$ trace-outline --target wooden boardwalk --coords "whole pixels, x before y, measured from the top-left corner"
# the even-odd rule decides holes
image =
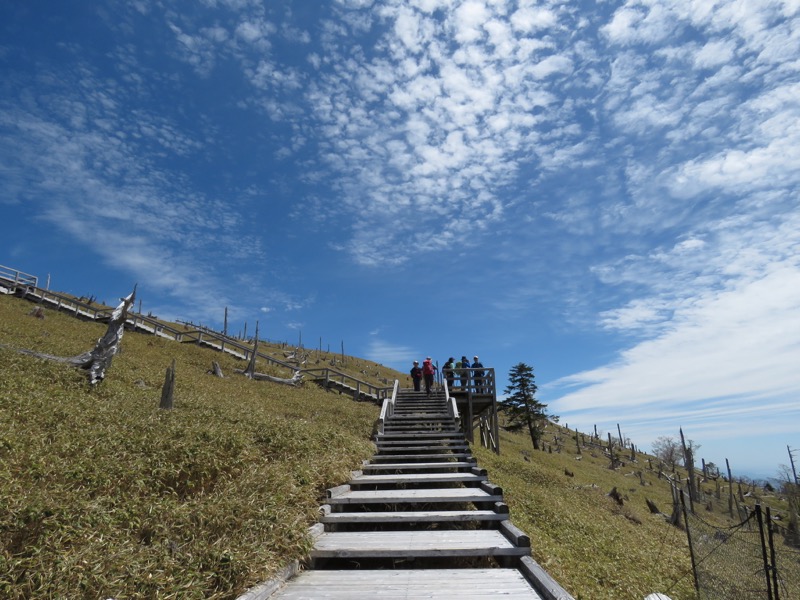
[[[477,466],[445,396],[429,398],[408,390],[399,390],[397,397],[386,401],[380,434],[376,436],[377,453],[347,484],[328,491],[328,501],[322,508],[321,526],[310,555],[308,569],[286,582],[282,587],[263,596],[246,595],[247,599],[268,598],[276,600],[324,599],[345,600],[402,599],[406,600],[458,598],[464,600],[502,597],[523,600],[573,600],[570,596],[530,558],[530,539],[509,521],[509,512],[500,488],[489,483],[487,473]]]
[[[301,372],[304,378],[329,390],[348,395],[359,401],[380,402],[391,394],[392,387],[372,384],[332,368],[304,368],[256,350],[252,344],[208,328],[182,329],[152,317],[129,311],[125,328],[181,343],[192,343],[249,361],[255,351],[258,358],[269,364],[294,373]],[[38,277],[0,265],[0,294],[13,294],[51,309],[67,313],[81,319],[108,323],[113,309],[38,287]]]

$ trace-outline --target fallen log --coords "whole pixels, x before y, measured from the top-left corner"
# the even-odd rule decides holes
[[[297,386],[302,383],[303,376],[300,371],[296,371],[292,378],[281,378],[255,372],[250,372],[247,370],[236,369],[235,372],[242,374],[252,379],[262,381],[268,381],[286,385]]]

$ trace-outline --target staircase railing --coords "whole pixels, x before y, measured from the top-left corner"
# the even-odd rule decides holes
[[[394,413],[395,406],[399,387],[399,380],[395,380],[391,396],[384,399],[382,406],[380,415],[377,424],[378,433],[383,434],[386,420],[390,418]]]

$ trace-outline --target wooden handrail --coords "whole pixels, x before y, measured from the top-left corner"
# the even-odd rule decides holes
[[[341,379],[340,384],[345,385],[354,384],[349,386],[358,389],[365,387],[368,395],[374,395],[377,400],[385,399],[392,388],[388,387],[380,387],[356,378],[351,375],[329,368],[326,367],[322,368],[300,369],[301,373],[315,376],[319,379],[333,380],[337,380]]]
[[[15,287],[18,285],[23,285],[33,287],[37,287],[38,283],[38,278],[35,276],[6,266],[0,265],[0,279],[7,281]]]
[[[394,414],[394,407],[395,405],[399,387],[399,380],[396,379],[393,386],[391,397],[385,398],[382,407],[378,422],[378,432],[382,435],[384,432],[384,427],[386,420]]]

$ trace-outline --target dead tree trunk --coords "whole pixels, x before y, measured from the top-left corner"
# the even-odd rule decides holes
[[[136,285],[128,297],[123,298],[112,314],[106,332],[103,337],[98,340],[93,349],[82,354],[72,357],[60,357],[24,349],[18,350],[18,352],[44,359],[63,363],[88,371],[90,384],[94,386],[103,380],[107,371],[110,367],[114,356],[120,352],[120,346],[124,331],[124,327],[129,309],[134,304]]]
[[[217,377],[222,378],[224,378],[224,375],[220,366],[218,362],[214,361],[212,361],[212,368],[210,372]]]
[[[245,376],[252,377],[255,372],[255,368],[258,349],[258,345],[259,325],[257,320],[256,325],[256,330],[253,351],[247,368],[244,372]]]
[[[165,381],[162,390],[160,405],[160,409],[171,410],[173,407],[173,402],[175,379],[175,359],[173,359],[170,367],[167,368],[165,377]]]

